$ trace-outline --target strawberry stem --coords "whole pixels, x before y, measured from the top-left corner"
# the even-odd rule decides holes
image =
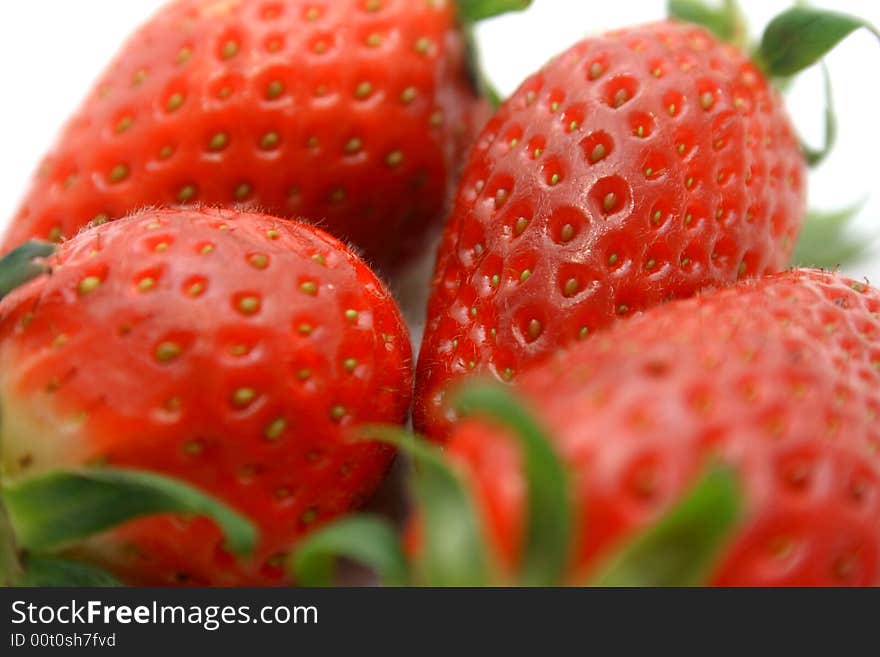
[[[801,139],[801,148],[809,166],[814,167],[819,165],[830,153],[833,149],[837,139],[837,119],[834,105],[830,74],[823,60],[821,65],[824,81],[825,106],[824,127],[824,141],[821,148],[812,148]]]
[[[48,267],[40,260],[50,256],[55,251],[55,246],[51,243],[39,241],[29,241],[16,248],[0,260],[0,298],[5,296],[19,286],[44,273],[48,272]]]

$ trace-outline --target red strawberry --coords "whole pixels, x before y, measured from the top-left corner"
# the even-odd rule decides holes
[[[169,4],[135,34],[104,73],[41,167],[3,243],[6,250],[32,236],[57,241],[72,237],[84,225],[113,219],[145,206],[194,202],[263,209],[281,217],[313,217],[334,234],[352,241],[381,265],[392,265],[412,253],[442,211],[458,158],[484,115],[485,106],[470,81],[463,38],[453,2],[412,2],[401,0],[182,0]]]
[[[528,371],[519,380],[521,390],[552,433],[556,446],[570,469],[578,531],[570,577],[581,583],[606,558],[678,499],[711,459],[719,459],[736,467],[745,499],[745,517],[710,578],[716,585],[880,585],[880,291],[829,273],[804,269],[746,282],[722,291],[654,309]],[[458,426],[446,450],[469,474],[495,555],[509,568],[518,561],[524,527],[524,486],[519,449],[495,426],[473,419]]]
[[[61,246],[50,262],[53,272],[18,289],[0,302],[0,398],[3,410],[3,476],[13,480],[54,469],[94,463],[153,471],[180,479],[214,495],[255,520],[262,538],[252,559],[238,561],[222,549],[219,529],[207,519],[186,520],[167,515],[135,520],[90,540],[79,552],[136,584],[269,584],[283,581],[278,557],[308,528],[357,505],[377,487],[393,456],[391,448],[371,443],[350,444],[344,435],[360,422],[404,422],[411,397],[410,348],[406,329],[389,294],[368,268],[339,241],[312,227],[267,216],[223,210],[150,211],[86,231]]]
[[[690,296],[705,286],[731,283],[740,278],[779,270],[787,263],[804,216],[805,162],[780,98],[759,69],[741,52],[693,25],[664,22],[620,31],[578,43],[527,80],[490,121],[470,156],[438,257],[417,374],[415,426],[437,439],[447,434],[450,415],[442,401],[449,381],[479,371],[509,381],[523,368],[559,346],[576,341],[614,321],[670,299]]]

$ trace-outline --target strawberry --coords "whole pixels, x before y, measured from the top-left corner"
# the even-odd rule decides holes
[[[52,273],[25,284],[0,301],[0,401],[3,411],[2,474],[11,483],[54,470],[97,465],[159,473],[198,487],[254,520],[261,537],[251,558],[237,559],[224,549],[218,527],[205,518],[163,514],[136,519],[94,536],[76,548],[76,554],[107,568],[127,582],[137,584],[263,585],[283,582],[279,556],[312,527],[361,503],[378,486],[393,456],[392,448],[374,443],[351,444],[344,436],[360,422],[405,422],[411,395],[410,348],[406,329],[388,292],[374,274],[342,243],[311,226],[267,216],[220,209],[152,210],[88,230],[62,244],[48,262]]]
[[[597,571],[615,548],[634,536],[680,496],[709,461],[721,461],[737,469],[744,498],[744,516],[708,576],[715,585],[880,585],[880,293],[865,285],[819,270],[794,270],[654,309],[527,371],[519,380],[519,389],[553,436],[552,440],[569,471],[575,528],[569,580],[580,583]],[[457,426],[447,447],[449,458],[465,471],[495,557],[510,570],[521,559],[526,495],[520,453],[500,425],[475,418]]]
[[[343,239],[352,241],[376,262],[389,268],[412,253],[442,212],[459,156],[483,118],[486,106],[470,81],[465,43],[454,2],[406,2],[402,0],[179,0],[162,9],[131,38],[105,72],[43,162],[3,241],[4,251],[32,236],[58,242],[71,237],[83,226],[114,219],[145,206],[198,203],[261,209],[283,217],[309,217]],[[464,10],[478,2],[462,0]]]
[[[528,78],[488,123],[470,155],[438,255],[417,373],[415,427],[440,440],[446,435],[452,415],[443,403],[447,383],[466,374],[484,373],[506,381],[556,348],[577,341],[622,318],[668,300],[691,296],[700,289],[782,269],[789,259],[804,216],[806,163],[780,98],[759,67],[737,48],[724,44],[697,25],[663,22],[622,30],[580,42]]]

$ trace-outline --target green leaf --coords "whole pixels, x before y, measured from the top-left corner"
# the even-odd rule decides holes
[[[667,7],[667,14],[672,18],[701,25],[710,31],[723,41],[739,46],[743,46],[747,36],[745,21],[737,2],[733,0],[724,0],[720,5],[710,6],[700,0],[668,0]]]
[[[741,514],[741,499],[736,475],[730,467],[713,466],[690,492],[655,524],[625,546],[593,581],[592,585],[610,587],[663,586],[694,586],[703,584],[723,546],[734,530]]]
[[[105,571],[90,564],[76,560],[66,559],[43,555],[32,555],[26,561],[26,569],[22,578],[16,584],[20,586],[31,587],[115,587],[122,586],[121,582]]]
[[[15,539],[14,533],[11,526],[4,506],[0,502],[0,586],[12,586],[14,582],[18,581],[22,575],[22,567],[19,559],[18,548]]]
[[[854,206],[834,211],[812,211],[808,213],[791,261],[792,266],[814,267],[831,269],[855,263],[863,259],[876,240],[876,235],[871,239],[853,234],[849,226],[854,217],[858,215],[864,205],[864,201]]]
[[[803,6],[797,6],[786,10],[771,21],[764,32],[756,57],[767,73],[775,77],[785,77],[793,75],[815,64],[841,41],[855,30],[862,28],[867,29],[880,39],[880,35],[872,24],[858,17],[832,11]]]
[[[822,68],[824,82],[825,110],[824,143],[821,149],[815,149],[802,142],[802,151],[807,162],[810,167],[814,167],[820,164],[828,155],[832,151],[837,139],[837,121],[833,101],[833,94],[830,75],[827,67],[823,61]]]
[[[34,278],[48,271],[48,267],[36,260],[52,255],[56,247],[51,243],[39,241],[28,241],[10,252],[0,260],[0,299],[16,288]]]
[[[457,398],[458,411],[464,416],[481,416],[498,422],[511,429],[522,449],[528,496],[528,520],[520,584],[527,586],[551,586],[559,584],[568,563],[572,537],[572,514],[569,496],[568,475],[549,438],[530,413],[505,387],[495,384],[472,384],[462,389]]]
[[[387,586],[404,586],[407,581],[407,565],[396,531],[387,519],[368,514],[361,514],[340,519],[310,533],[299,545],[289,561],[289,568],[298,584],[305,586],[330,586],[334,582],[335,562],[338,557],[344,557],[369,567],[376,572],[383,584]]]
[[[412,458],[415,466],[410,482],[413,498],[421,514],[423,548],[415,565],[415,582],[421,585],[451,587],[489,585],[491,580],[484,536],[469,493],[458,473],[453,470],[440,451],[422,439],[396,427],[375,426],[365,428],[364,435],[396,446]]]
[[[209,516],[224,532],[230,549],[239,555],[252,552],[257,540],[257,531],[250,521],[220,501],[180,481],[149,472],[110,468],[93,468],[79,470],[57,471],[13,482],[5,482],[2,489],[3,499],[19,546],[35,552],[45,552],[65,547],[98,532],[139,516],[164,513],[178,513]]]
[[[472,23],[501,15],[509,12],[526,10],[531,4],[532,0],[455,0],[458,10],[458,14],[461,21],[465,23]]]

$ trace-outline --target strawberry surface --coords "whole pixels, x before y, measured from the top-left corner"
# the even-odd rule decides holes
[[[411,2],[407,0],[178,0],[159,11],[122,48],[44,160],[3,242],[4,251],[31,237],[60,241],[74,236],[82,226],[117,218],[145,206],[197,203],[260,209],[279,216],[312,218],[334,235],[353,242],[378,264],[390,268],[413,253],[442,212],[460,155],[486,109],[469,80],[463,39],[452,2]]]
[[[388,446],[348,440],[353,428],[364,422],[404,423],[411,395],[411,353],[406,329],[388,292],[370,270],[338,240],[309,225],[261,215],[219,209],[150,211],[88,230],[60,246],[50,262],[52,272],[18,289],[0,302],[0,341],[3,475],[12,480],[57,468],[94,464],[144,469],[176,477],[216,496],[255,521],[261,538],[254,557],[239,561],[224,549],[220,530],[208,519],[163,515],[134,520],[91,540],[77,551],[134,584],[262,585],[284,582],[280,556],[308,529],[361,503],[377,488],[394,454]]]
[[[803,221],[806,177],[804,159],[778,94],[746,55],[693,25],[664,22],[625,30],[579,42],[528,79],[488,123],[471,154],[438,255],[418,369],[414,416],[417,428],[440,440],[446,435],[452,416],[443,403],[447,383],[466,374],[482,373],[510,381],[526,366],[562,345],[577,341],[619,319],[670,299],[687,297],[704,287],[779,270],[786,265]]]
[[[745,501],[745,516],[710,577],[715,585],[879,585],[880,577],[880,291],[830,273],[806,270],[773,275],[689,300],[678,301],[636,317],[525,372],[519,381],[520,389],[545,424],[571,473],[577,528],[570,575],[572,582],[583,582],[607,556],[673,505],[713,459],[737,468]],[[463,467],[474,490],[494,553],[508,569],[518,561],[524,525],[525,486],[517,447],[500,428],[473,419],[457,427],[448,445],[448,454]]]

